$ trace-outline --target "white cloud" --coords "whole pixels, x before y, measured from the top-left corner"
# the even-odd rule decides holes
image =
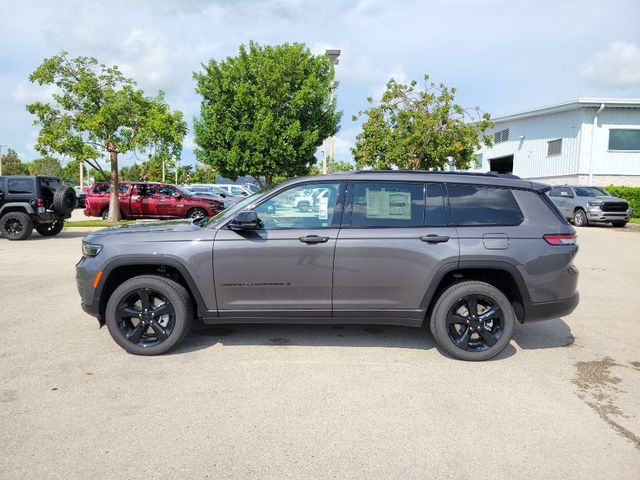
[[[42,86],[26,82],[22,82],[17,84],[12,93],[12,97],[18,104],[25,104],[32,103],[37,101],[46,102],[51,100],[52,94],[56,92],[56,87],[48,85]]]
[[[382,96],[386,90],[386,85],[389,80],[393,78],[396,82],[405,84],[410,81],[402,66],[397,65],[393,67],[393,68],[383,81],[383,83],[378,85],[372,89],[372,95],[374,100],[377,101],[381,100]]]
[[[622,89],[640,86],[640,48],[634,42],[618,41],[614,41],[605,49],[594,54],[583,72],[589,82],[594,85],[606,88]]]

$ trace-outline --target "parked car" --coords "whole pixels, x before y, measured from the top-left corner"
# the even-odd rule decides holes
[[[83,255],[77,266],[77,282],[84,310],[106,324],[114,340],[128,352],[143,355],[161,354],[182,342],[194,320],[207,324],[257,322],[389,324],[419,327],[428,323],[438,345],[452,356],[467,360],[484,360],[498,354],[509,344],[515,323],[562,317],[572,312],[578,303],[578,271],[572,263],[577,250],[575,231],[549,199],[547,185],[489,174],[479,175],[430,172],[355,172],[296,179],[255,197],[247,198],[216,216],[192,222],[182,221],[147,225],[133,224],[94,233],[83,239]],[[328,207],[313,211],[273,208],[274,204],[289,204],[302,190],[327,189]]]
[[[254,193],[246,187],[242,185],[232,184],[214,184],[212,185],[223,190],[234,196],[239,196],[244,197],[252,195]]]
[[[65,219],[70,217],[76,203],[76,197],[74,189],[64,184],[60,178],[41,176],[0,176],[0,233],[9,240],[24,240],[30,237],[34,228],[41,236],[54,236],[62,231]]]
[[[223,199],[219,197],[198,196],[190,193],[174,185],[158,183],[134,182],[121,182],[119,186],[119,194],[121,214],[123,219],[130,219],[153,218],[157,219],[180,218],[198,218],[216,215],[225,208]],[[96,181],[90,188],[86,198],[86,207],[83,214],[92,217],[99,216],[106,219],[109,213],[110,184]]]
[[[318,188],[314,189],[308,189],[304,190],[297,196],[293,199],[292,207],[302,212],[313,210],[318,210],[321,202],[327,200],[329,194],[329,190],[324,188]]]
[[[76,209],[77,208],[85,208],[86,192],[86,187],[75,186],[74,189],[76,193],[77,203]]]
[[[219,188],[212,185],[202,184],[194,184],[190,185],[185,185],[181,187],[193,194],[202,196],[203,195],[223,198],[226,208],[236,203],[244,198],[243,196],[236,196],[232,195],[227,191]]]
[[[615,227],[624,227],[631,217],[631,209],[629,203],[625,200],[611,195],[602,188],[590,186],[568,185],[554,186],[548,194],[551,199],[566,218],[572,220],[575,225],[580,227],[598,223],[610,223]]]

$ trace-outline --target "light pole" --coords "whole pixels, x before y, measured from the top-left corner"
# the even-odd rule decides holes
[[[323,155],[322,173],[325,174],[327,173],[327,158],[330,158],[329,162],[333,164],[334,158],[334,140],[332,135],[327,139],[328,145],[327,149],[328,153],[327,157]],[[336,49],[330,49],[326,50],[326,54],[332,62],[335,72],[335,67],[339,62],[339,57],[342,50]],[[330,87],[329,98],[329,102],[332,106],[334,102],[334,87],[333,82]]]
[[[7,146],[6,144],[0,144],[0,175],[2,175],[2,147]]]

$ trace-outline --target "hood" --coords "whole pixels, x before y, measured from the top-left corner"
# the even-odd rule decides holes
[[[628,204],[628,201],[624,199],[613,196],[607,195],[600,195],[602,196],[588,197],[584,197],[587,198],[589,202],[590,201],[615,202],[622,202]]]
[[[226,201],[223,198],[215,195],[206,195],[194,194],[189,197],[189,199],[196,201],[204,202],[208,202],[210,203],[213,201],[222,202]]]
[[[177,219],[179,220],[157,221],[150,222],[140,221],[120,226],[106,228],[93,233],[85,237],[85,241],[89,242],[93,239],[107,235],[138,234],[143,234],[155,232],[190,232],[202,229],[193,223],[193,219]]]

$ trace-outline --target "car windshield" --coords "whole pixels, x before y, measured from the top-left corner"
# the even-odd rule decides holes
[[[207,226],[216,224],[229,218],[239,211],[245,208],[253,203],[261,197],[262,197],[262,194],[254,194],[244,198],[237,203],[225,209],[216,215],[205,220],[201,224],[202,227],[207,227]]]
[[[576,196],[585,197],[608,196],[607,192],[599,188],[595,187],[575,187]]]
[[[193,194],[194,193],[185,188],[181,186],[177,185],[171,185],[175,188],[184,196],[192,196]]]

